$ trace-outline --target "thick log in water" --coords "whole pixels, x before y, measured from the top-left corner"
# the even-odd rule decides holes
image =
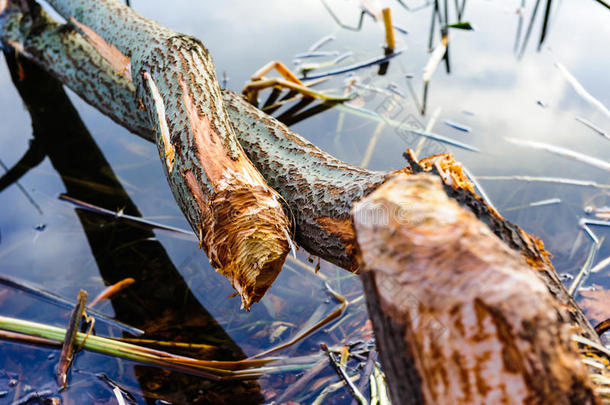
[[[287,213],[294,216],[296,241],[310,252],[352,271],[358,269],[358,248],[350,214],[353,203],[372,193],[395,176],[395,172],[372,172],[348,165],[323,152],[276,120],[248,104],[237,94],[226,90],[222,96],[230,120],[240,143],[249,157],[271,187],[279,192],[286,204]],[[527,334],[532,333],[541,339],[547,335],[549,344],[559,346],[528,353],[542,358],[523,360],[525,365],[549,365],[560,368],[573,368],[574,377],[575,403],[593,398],[579,364],[573,363],[576,353],[566,340],[565,320],[575,331],[597,342],[598,338],[579,308],[558,279],[542,243],[502,217],[479,198],[458,165],[449,156],[437,156],[417,162],[408,154],[410,168],[402,170],[405,174],[427,171],[436,175],[440,194],[433,197],[447,202],[465,209],[484,233],[500,238],[487,248],[498,249],[499,256],[508,255],[512,263],[504,270],[516,272],[503,296],[519,295],[520,282],[527,282],[525,287],[539,295],[526,303],[559,312],[538,319],[536,310],[529,307],[506,308],[496,301],[491,301],[515,320],[513,310],[524,319],[535,319],[548,328],[548,334],[542,333],[536,325],[522,325],[510,324],[514,333],[520,332],[519,339],[527,339]],[[40,12],[25,15],[14,5],[0,16],[0,33],[2,41],[53,74],[87,101],[125,127],[149,140],[153,137],[154,130],[144,112],[138,110],[136,86],[118,70],[105,51],[71,25],[57,25]],[[384,368],[392,369],[391,361],[401,363],[397,369],[405,372],[416,357],[404,338],[406,322],[399,323],[387,306],[374,305],[379,299],[373,272],[365,271],[362,276],[377,334],[378,344],[384,354]],[[405,376],[389,372],[392,383],[413,394],[411,401],[426,399],[421,385],[429,384],[429,374],[420,375],[417,367]],[[552,379],[548,384],[538,381],[531,382],[528,388],[533,395],[547,395],[546,388],[554,389],[564,374],[554,369],[531,372],[528,376]],[[464,381],[463,374],[453,374],[447,386],[455,387],[459,384],[478,384],[474,373]],[[546,362],[546,355],[562,355],[560,362]],[[474,297],[481,291],[474,288],[463,290]],[[462,393],[480,391],[479,387],[462,388]],[[468,280],[468,273],[464,272],[463,277],[455,280],[458,284]],[[400,357],[396,354],[382,348],[396,347]],[[401,395],[400,388],[392,388],[393,395]],[[192,198],[185,189],[184,198]],[[546,288],[543,293],[539,288],[542,284]]]
[[[369,313],[373,321],[378,346],[394,402],[401,404],[592,404],[599,403],[571,336],[573,327],[567,314],[518,254],[509,248],[472,214],[448,198],[439,179],[428,174],[396,176],[353,207],[352,218],[356,233]]]

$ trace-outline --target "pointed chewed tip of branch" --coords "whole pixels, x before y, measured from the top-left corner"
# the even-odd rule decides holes
[[[237,255],[231,274],[235,276],[232,282],[234,287],[241,297],[242,303],[242,308],[249,311],[252,304],[259,301],[270,287],[281,270],[287,253],[287,241],[279,239],[262,230],[256,232],[245,240],[239,247],[240,252]]]
[[[288,222],[276,195],[267,188],[259,187],[237,189],[229,187],[216,193],[210,202],[215,213],[213,223],[205,224],[203,234],[203,246],[207,248],[210,259],[219,265],[219,272],[229,279],[241,297],[243,309],[249,310],[252,304],[259,301],[270,287],[280,272],[287,254],[290,250]]]

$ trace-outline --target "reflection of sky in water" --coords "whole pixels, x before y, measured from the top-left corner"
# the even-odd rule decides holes
[[[416,117],[423,125],[435,109],[443,108],[432,131],[478,147],[482,152],[477,154],[446,146],[476,175],[515,174],[566,177],[610,183],[609,173],[569,159],[507,143],[503,138],[510,137],[552,143],[606,160],[610,159],[610,143],[574,119],[579,115],[610,131],[610,120],[577,95],[553,63],[558,60],[601,102],[610,107],[610,55],[606,49],[610,31],[610,14],[593,1],[561,3],[551,24],[547,42],[540,53],[534,53],[541,22],[535,25],[526,54],[520,62],[513,54],[518,1],[504,2],[469,1],[464,18],[475,26],[476,32],[451,31],[450,50],[452,73],[447,75],[442,64],[431,79],[426,118]],[[359,60],[379,55],[383,37],[382,28],[367,18],[360,34],[338,29],[319,2],[251,1],[196,2],[174,0],[168,13],[167,2],[133,0],[134,9],[173,28],[201,38],[213,55],[219,76],[226,71],[231,89],[239,90],[251,74],[268,61],[276,59],[291,64],[294,54],[305,50],[324,35],[335,34],[338,38],[322,50],[354,51]],[[15,186],[0,194],[0,271],[42,284],[49,290],[73,298],[80,287],[96,294],[104,285],[72,207],[55,199],[64,189],[47,160],[20,181],[45,212],[40,217]],[[606,195],[592,188],[484,180],[483,184],[496,207],[507,209],[506,216],[544,239],[556,259],[557,269],[575,271],[584,260],[590,241],[584,237],[572,258],[568,257],[579,233],[577,225],[585,204],[610,204]],[[72,97],[85,123],[139,209],[150,219],[188,229],[167,186],[153,146],[131,135],[76,98]],[[240,319],[237,300],[225,300],[232,290],[222,277],[212,273],[203,254],[192,243],[161,236],[164,246],[209,312],[227,319],[227,312]],[[339,112],[331,110],[295,125],[294,129],[322,148],[350,162],[359,164],[377,123],[347,115],[340,138],[335,134]],[[387,77],[373,76],[373,84],[382,87],[391,81],[407,92],[404,74],[412,73],[414,89],[421,98],[421,71],[426,62],[430,9],[408,14],[393,3],[394,23],[410,31],[408,35],[397,34],[400,48],[409,48],[391,64]],[[25,152],[31,132],[29,118],[12,86],[5,64],[0,62],[0,159],[10,166]],[[406,165],[400,153],[409,145],[387,125],[381,134],[368,167],[385,171]],[[358,12],[351,2],[332,2],[338,14],[350,22],[357,21]],[[530,202],[558,197],[562,204],[524,209],[509,209]],[[314,288],[309,294],[312,302],[301,306],[314,308],[327,297]],[[442,123],[447,119],[470,126],[472,133],[462,133]],[[402,101],[403,112],[398,121],[417,111],[413,102],[408,98]],[[284,272],[271,291],[283,296],[282,284],[292,276]],[[271,306],[256,305],[251,316],[264,316]],[[364,106],[373,110],[383,101],[379,96]],[[599,255],[600,259],[610,255],[610,243],[606,242]],[[610,238],[609,229],[597,228],[598,235]],[[361,78],[374,74],[374,69],[357,72]],[[48,225],[44,233],[33,230],[40,223]],[[341,86],[341,80],[332,80],[327,86]],[[597,276],[595,282],[608,284],[605,277]],[[545,109],[537,104],[538,99],[549,105]],[[525,13],[524,30],[530,15]]]

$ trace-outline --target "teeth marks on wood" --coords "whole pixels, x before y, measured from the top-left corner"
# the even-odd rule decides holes
[[[342,217],[354,201],[367,194],[391,177],[391,173],[376,173],[349,166],[318,150],[312,145],[272,118],[251,106],[239,95],[230,91],[223,91],[222,97],[237,136],[245,151],[273,188],[279,191],[290,206],[297,221],[297,242],[311,252],[343,267],[349,267],[353,260],[345,251],[343,242],[320,227],[313,218],[321,217]],[[23,38],[21,32],[27,32],[26,21],[19,16],[9,17],[15,21],[9,25],[13,28],[5,28],[4,36],[12,35],[11,39],[20,42],[29,54],[33,56],[39,64],[57,76],[83,98],[119,123],[148,140],[154,139],[146,112],[138,110],[134,95],[134,85],[125,81],[117,80],[92,47],[70,28],[58,29],[59,25],[41,12],[37,39]],[[461,203],[466,205],[484,221],[507,242],[512,241],[520,245],[521,253],[536,259],[529,262],[538,266],[541,275],[552,294],[569,309],[571,318],[578,324],[587,327],[587,321],[557,279],[549,262],[541,258],[541,247],[520,243],[521,235],[510,231],[511,227],[501,220],[494,221],[480,202],[471,195],[461,195],[454,190],[446,190],[447,194]],[[331,184],[343,189],[352,182],[362,185],[362,191],[345,191],[340,195],[318,195],[312,193],[311,183]],[[156,59],[161,60],[158,53],[161,43],[152,35],[147,45],[155,49]],[[104,21],[103,25],[122,24],[112,31],[119,32],[125,28],[119,17],[112,17],[114,21]],[[193,153],[191,145],[185,144],[184,150],[176,151],[181,157]],[[114,89],[113,93],[119,97],[109,100],[105,88]],[[591,328],[586,336],[597,341],[595,333]],[[191,168],[197,176],[201,176],[194,164]],[[201,72],[200,66],[194,65],[194,71]],[[142,96],[143,87],[138,87],[138,95]],[[304,208],[308,203],[314,207],[309,210]],[[93,28],[94,21],[85,23]],[[92,10],[84,9],[86,15]],[[100,103],[105,98],[109,103]],[[311,165],[314,160],[319,166]],[[315,152],[314,156],[309,155],[311,151]]]

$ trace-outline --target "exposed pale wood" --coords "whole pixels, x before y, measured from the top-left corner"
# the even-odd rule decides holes
[[[509,248],[470,212],[448,198],[439,179],[428,174],[396,176],[354,206],[352,217],[358,242],[368,306],[374,326],[380,352],[394,402],[402,404],[595,404],[599,402],[576,347],[569,337],[575,331],[567,313],[553,298],[543,283],[516,252]]]
[[[423,172],[431,173],[396,179],[397,173],[372,172],[351,166],[322,151],[274,119],[248,104],[237,94],[227,91],[221,97],[240,144],[267,182],[281,194],[290,215],[294,216],[296,240],[307,250],[354,272],[360,263],[370,270],[362,274],[369,309],[396,403],[443,403],[439,393],[451,389],[445,403],[474,403],[511,394],[518,401],[523,392],[532,393],[531,402],[552,400],[556,403],[595,403],[585,372],[569,342],[568,335],[574,331],[598,342],[598,337],[557,276],[542,243],[504,219],[478,196],[456,162],[449,156],[439,156],[417,161],[408,154],[410,168],[402,171],[405,175]],[[138,110],[138,97],[133,82],[115,73],[117,69],[73,28],[56,24],[43,15],[23,15],[17,7],[0,18],[1,39],[52,73],[101,111],[144,138],[151,139],[154,127],[143,112]],[[421,232],[421,239],[435,247],[430,257],[420,257],[405,249],[395,257],[398,269],[387,276],[387,266],[367,262],[366,251],[375,248],[373,237],[358,260],[358,248],[349,212],[355,202],[396,182],[403,184],[406,193],[429,193],[413,220],[416,230],[439,227],[449,233]],[[414,319],[421,326],[431,309],[440,315],[438,323],[424,322],[424,326],[439,325],[441,331],[459,329],[454,320],[461,315],[467,328],[450,339],[437,336],[439,328],[413,328]],[[514,343],[486,360],[477,358],[475,349],[487,342],[493,350],[500,331],[507,333]],[[420,281],[427,296],[412,295],[426,306],[414,308],[425,316],[406,316],[413,300],[399,301],[403,291],[411,289]],[[494,366],[507,378],[505,386],[481,367],[477,372],[475,364]],[[186,199],[198,196],[192,189],[181,189],[172,185],[174,192]],[[425,260],[434,260],[433,276],[441,279],[423,277]],[[463,349],[466,361],[457,361],[456,352],[444,352],[446,347]],[[446,215],[449,222],[421,224],[421,218],[442,218]],[[454,377],[470,376],[465,380],[447,380],[444,371],[459,371]],[[447,346],[435,344],[433,353],[422,342],[437,342],[440,337]],[[132,34],[122,21],[114,29],[128,36]],[[400,248],[401,238],[388,242],[388,247]],[[413,271],[407,266],[411,260],[421,266]],[[450,312],[460,300],[464,301],[457,313]],[[460,365],[465,365],[472,373],[461,374]],[[58,1],[54,3],[79,4],[85,1]],[[97,31],[96,22],[87,20],[86,24]],[[461,245],[464,234],[471,243]],[[378,257],[383,258],[388,251],[378,251]],[[387,291],[379,287],[389,283],[391,288]],[[109,23],[122,18],[119,12]],[[458,254],[447,246],[461,249]]]
[[[113,0],[50,0],[50,4],[67,20],[72,22],[103,55],[115,65],[118,58],[124,66],[129,59],[132,73],[124,70],[118,73],[132,80],[137,92],[137,100],[146,113],[149,124],[153,130],[161,159],[164,164],[167,179],[178,203],[196,234],[212,265],[228,278],[241,296],[243,306],[247,309],[262,297],[280,271],[289,248],[289,226],[277,193],[267,185],[264,179],[248,158],[238,142],[225,110],[212,59],[207,50],[197,39],[175,32],[141,16],[121,2]]]
[[[296,226],[294,233],[298,243],[310,252],[351,271],[358,270],[354,255],[355,240],[348,214],[354,202],[369,194],[395,173],[364,170],[344,163],[318,148],[276,120],[250,105],[235,92],[225,91],[222,95],[228,115],[241,145],[270,185],[280,193]],[[70,27],[57,24],[37,7],[29,14],[23,14],[17,6],[5,13],[0,23],[1,39],[55,75],[87,101],[128,129],[148,140],[154,139],[154,134],[144,112],[139,110],[133,83],[117,73],[116,68],[101,56],[92,45]],[[522,231],[519,227],[505,220],[474,193],[457,164],[450,157],[425,158],[420,165],[411,155],[406,155],[413,172],[430,171],[446,179],[444,189],[450,197],[469,209],[512,249],[519,251],[530,266],[538,272],[553,296],[569,310],[573,323],[579,326],[586,337],[598,341],[597,335],[559,279],[541,242]],[[187,199],[189,190],[183,190]]]

